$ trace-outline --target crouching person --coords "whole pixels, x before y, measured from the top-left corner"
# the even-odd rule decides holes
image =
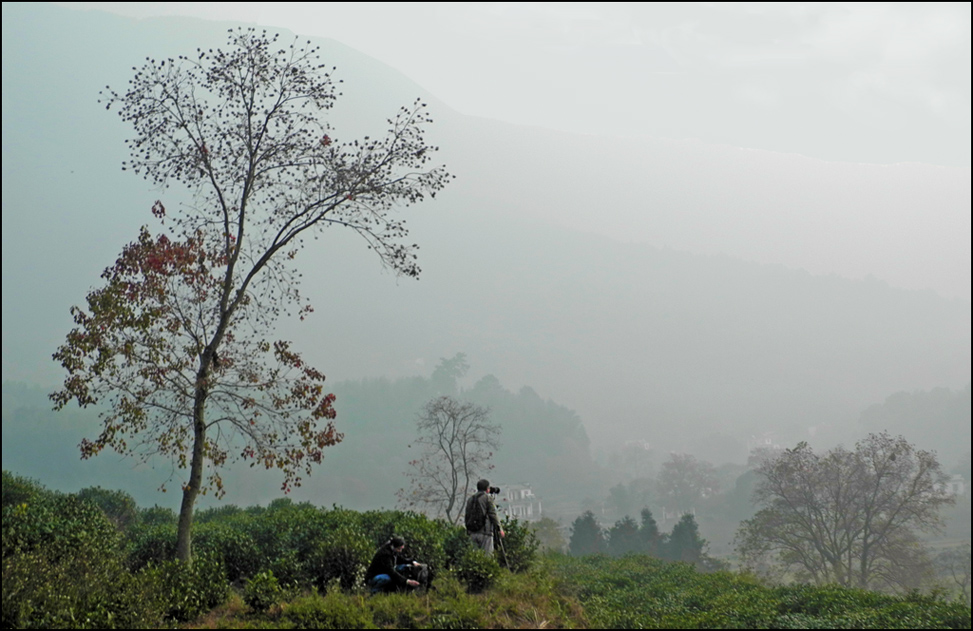
[[[419,587],[421,582],[410,577],[415,575],[418,569],[424,567],[417,562],[403,557],[405,542],[401,537],[393,536],[390,540],[381,546],[375,554],[366,572],[365,583],[370,588],[372,593],[385,593],[399,591],[410,591]]]

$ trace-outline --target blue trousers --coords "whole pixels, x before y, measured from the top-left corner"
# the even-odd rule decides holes
[[[371,593],[391,592],[395,591],[396,587],[389,574],[378,574],[373,577],[367,582],[367,586],[371,588]],[[398,572],[402,572],[410,566],[403,564],[401,565],[397,565],[395,569]]]

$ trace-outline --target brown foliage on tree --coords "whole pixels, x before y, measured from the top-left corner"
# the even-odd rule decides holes
[[[196,57],[147,61],[122,95],[109,89],[104,98],[136,131],[125,166],[158,186],[181,183],[194,192],[194,203],[171,215],[159,201],[151,212],[175,236],[152,236],[146,228],[102,276],[106,284],[88,294],[86,309],[72,308],[76,326],[53,357],[68,371],[63,388],[51,395],[57,409],[73,401],[83,406],[100,404],[102,425],[100,436],[81,443],[82,458],[94,456],[106,447],[145,459],[159,453],[190,472],[184,484],[179,524],[178,557],[190,560],[192,511],[199,492],[223,493],[218,467],[238,459],[283,472],[285,493],[323,459],[323,449],[342,440],[332,423],[334,396],[323,391],[324,375],[304,361],[288,342],[268,338],[278,317],[287,314],[305,316],[313,310],[301,298],[294,259],[306,238],[331,225],[353,229],[395,273],[418,277],[415,246],[402,243],[407,228],[391,213],[396,206],[418,202],[440,190],[452,176],[427,164],[435,149],[424,142],[423,127],[431,121],[420,102],[399,111],[383,138],[339,142],[322,117],[337,97],[331,71],[318,62],[318,50],[308,44],[277,45],[277,38],[250,29],[230,31],[228,50],[197,51]],[[207,480],[203,475],[206,460],[211,466]]]

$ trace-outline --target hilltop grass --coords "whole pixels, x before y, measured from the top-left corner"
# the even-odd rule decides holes
[[[490,628],[760,628],[799,629],[819,628],[882,629],[911,628],[970,629],[970,607],[934,596],[917,595],[897,596],[833,586],[765,586],[752,576],[731,572],[700,573],[688,564],[666,562],[639,555],[614,558],[599,556],[578,558],[561,555],[545,555],[530,571],[518,574],[505,572],[489,590],[471,595],[451,571],[437,581],[437,589],[423,594],[370,595],[331,588],[322,593],[307,591],[261,615],[248,610],[238,596],[190,627],[195,628],[426,628],[455,629]]]
[[[325,509],[278,499],[266,508],[225,507],[199,513],[195,531],[198,548],[192,567],[173,561],[175,514],[159,509],[137,510],[130,498],[99,489],[72,495],[49,491],[33,482],[3,472],[3,628],[231,628],[971,628],[970,607],[935,594],[898,596],[834,586],[767,586],[751,575],[724,571],[704,574],[688,564],[667,562],[643,555],[572,557],[557,554],[537,555],[537,542],[525,524],[507,521],[506,553],[515,572],[510,572],[472,546],[464,529],[414,513]],[[408,540],[413,557],[426,562],[437,578],[430,592],[371,596],[363,586],[363,573],[376,547],[396,533]]]
[[[334,584],[321,593],[316,590],[304,591],[262,613],[250,611],[239,594],[233,594],[226,603],[184,627],[213,629],[242,628],[261,629],[272,628],[373,629],[377,628],[398,629],[460,629],[587,628],[584,612],[577,600],[567,594],[569,590],[559,589],[548,567],[543,562],[540,567],[518,574],[505,572],[491,588],[481,593],[470,594],[454,573],[448,572],[437,580],[434,589],[424,593],[411,593],[371,595],[361,590],[343,591]]]

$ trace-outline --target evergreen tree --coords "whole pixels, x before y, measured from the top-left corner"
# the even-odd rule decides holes
[[[687,512],[673,528],[666,545],[666,558],[675,561],[682,561],[696,564],[701,560],[707,542],[700,537],[695,517]]]
[[[579,556],[603,553],[607,549],[603,533],[591,511],[586,511],[573,522],[569,548],[572,555]]]
[[[660,557],[662,537],[657,524],[648,508],[643,508],[641,512],[641,525],[639,529],[640,548],[643,553],[658,557]]]
[[[639,533],[639,527],[636,521],[627,515],[621,520],[617,521],[613,527],[609,530],[608,537],[608,549],[609,553],[615,556],[621,556],[625,554],[640,551],[641,545]]]

